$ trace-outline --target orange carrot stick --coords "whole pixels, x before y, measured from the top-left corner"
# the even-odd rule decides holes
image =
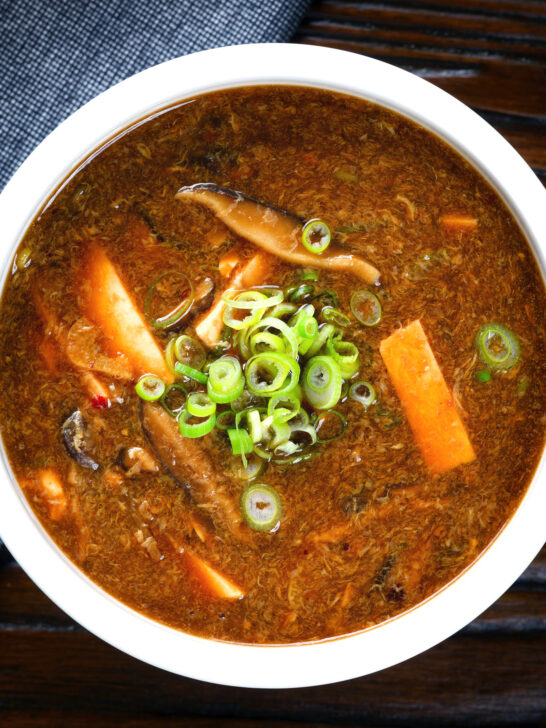
[[[462,421],[455,407],[453,397],[448,388],[420,321],[416,320],[404,328],[398,330],[380,343],[380,352],[401,402],[426,465],[433,473],[440,473],[475,459],[475,454]]]
[[[94,243],[90,249],[85,270],[86,284],[84,292],[86,316],[100,328],[105,336],[118,351],[126,355],[132,364],[137,375],[151,373],[161,377],[165,381],[169,383],[173,381],[173,377],[166,364],[163,353],[150,331],[146,323],[120,278],[114,266],[100,246]]]
[[[242,267],[232,273],[229,279],[227,289],[232,290],[239,290],[262,284],[265,280],[272,266],[272,256],[261,252],[256,254]],[[211,308],[198,322],[195,327],[196,332],[199,337],[207,346],[212,347],[219,341],[223,325],[223,314],[226,305],[220,295]]]
[[[477,228],[478,220],[472,216],[461,213],[454,213],[452,214],[447,214],[440,217],[441,221],[445,228],[449,230],[455,231],[457,230],[469,232]]]
[[[241,599],[244,595],[244,591],[231,580],[212,567],[206,562],[195,554],[191,553],[186,550],[183,554],[189,567],[199,579],[204,587],[214,596],[230,600],[236,600]]]

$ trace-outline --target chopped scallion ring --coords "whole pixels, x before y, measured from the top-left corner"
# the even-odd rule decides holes
[[[281,501],[277,493],[272,487],[262,484],[255,484],[248,487],[243,493],[241,497],[241,512],[246,523],[254,530],[264,532],[270,532],[276,530],[280,522],[282,511]]]
[[[303,227],[302,232],[302,242],[305,248],[311,252],[319,255],[327,249],[331,241],[331,232],[329,227],[322,221],[318,219],[308,221]]]
[[[275,395],[269,400],[267,410],[268,415],[273,417],[276,422],[287,422],[297,415],[301,408],[301,403],[300,399],[295,392],[287,392],[289,393],[278,395],[280,394]]]
[[[192,392],[188,397],[186,404],[186,408],[191,415],[198,417],[207,417],[216,411],[216,403],[211,400],[207,393],[203,392]]]
[[[180,335],[174,341],[174,353],[178,361],[197,370],[202,370],[206,360],[206,355],[203,347],[198,341],[187,335]]]
[[[268,299],[266,295],[258,291],[245,291],[237,294],[234,298],[229,298],[225,293],[223,297],[226,302],[226,307],[223,314],[223,320],[226,325],[233,329],[239,330],[246,329],[258,322],[263,315],[267,306]],[[236,312],[247,312],[247,315],[242,318],[238,318]],[[277,295],[275,302],[279,300]],[[280,293],[282,301],[282,290]]]
[[[153,282],[146,293],[144,305],[146,317],[154,327],[165,329],[177,325],[189,311],[194,299],[193,286],[186,274],[173,270],[162,272]]]
[[[282,289],[266,289],[274,292],[269,296],[258,290],[241,291],[228,290],[221,297],[229,307],[246,310],[264,309],[275,305],[283,301],[284,295]]]
[[[313,340],[317,334],[318,330],[318,323],[312,315],[308,317],[303,317],[298,321],[297,330],[298,334],[303,338],[309,340]]]
[[[351,322],[350,318],[345,314],[336,308],[327,306],[323,308],[321,313],[323,318],[325,322],[333,324],[337,326],[346,327],[350,326]]]
[[[311,343],[311,345],[305,353],[308,358],[319,353],[326,344],[330,337],[338,331],[332,324],[327,323],[320,325],[317,334]]]
[[[207,384],[208,378],[206,374],[196,369],[181,362],[177,361],[174,365],[175,372],[179,373],[187,377],[195,380],[202,384]]]
[[[291,302],[300,302],[315,291],[313,284],[301,284],[299,285],[288,288],[286,292],[287,296],[287,300]]]
[[[285,351],[285,345],[282,338],[279,336],[270,332],[262,331],[255,334],[250,337],[250,350],[253,355],[270,351],[284,353]]]
[[[244,377],[241,376],[239,380],[234,384],[232,390],[225,393],[220,393],[212,387],[210,380],[207,383],[207,393],[211,400],[219,404],[225,404],[230,403],[242,395],[244,390],[245,382]]]
[[[230,356],[222,356],[210,365],[209,370],[208,384],[217,394],[227,394],[232,392],[238,385],[243,376],[240,362],[236,357]]]
[[[221,430],[228,430],[235,427],[235,413],[230,410],[227,410],[217,415],[216,427]]]
[[[334,441],[343,436],[347,428],[347,420],[341,413],[335,410],[329,410],[318,417],[314,427],[318,437],[318,442],[322,444]]]
[[[303,281],[315,281],[315,282],[319,280],[319,274],[317,270],[313,269],[304,269],[299,277]]]
[[[476,336],[475,343],[479,356],[483,363],[493,370],[510,370],[517,364],[520,358],[520,347],[518,338],[510,329],[500,324],[494,323],[490,323],[481,327]]]
[[[369,291],[364,289],[356,292],[352,295],[350,303],[351,310],[359,322],[366,326],[374,326],[378,324],[382,316],[382,311],[380,302],[376,295]]]
[[[245,373],[247,385],[250,391],[255,394],[267,397],[288,392],[295,387],[298,382],[300,374],[300,368],[298,362],[293,358],[285,354],[280,354],[271,352],[257,355],[251,358],[247,363]]]
[[[233,455],[245,455],[251,453],[253,450],[253,444],[249,434],[244,429],[228,429],[227,433],[229,437],[232,449]]]
[[[376,393],[375,389],[371,383],[366,381],[358,381],[351,385],[349,392],[349,397],[354,400],[360,402],[366,409],[376,401]]]
[[[235,470],[235,473],[241,480],[250,481],[254,480],[258,477],[263,474],[267,467],[267,461],[261,458],[254,453],[250,453],[247,459],[247,465],[245,466],[239,462]]]
[[[492,377],[492,376],[489,370],[481,370],[476,373],[476,379],[481,383],[486,383],[491,381]]]
[[[145,375],[140,378],[135,386],[136,392],[140,398],[146,401],[155,401],[160,399],[164,393],[166,388],[164,381],[155,375]]]
[[[179,430],[182,436],[190,438],[196,438],[201,437],[211,432],[214,428],[216,421],[216,416],[213,412],[206,420],[195,423],[190,423],[189,421],[193,416],[185,409],[183,409],[178,416]]]
[[[305,368],[303,376],[303,389],[306,397],[312,406],[317,409],[328,409],[336,405],[341,395],[342,377],[339,366],[335,360],[329,356],[315,356],[310,359]]]
[[[298,354],[298,343],[296,335],[292,328],[279,318],[268,316],[254,325],[250,331],[249,335],[251,338],[254,334],[263,329],[276,329],[287,342],[286,353],[296,359]]]
[[[176,418],[184,407],[187,400],[188,393],[185,387],[180,382],[176,382],[169,385],[166,389],[160,400],[160,403],[165,410],[171,417]],[[183,401],[179,401],[181,397]]]

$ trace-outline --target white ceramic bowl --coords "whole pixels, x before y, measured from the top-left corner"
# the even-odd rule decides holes
[[[463,574],[421,605],[379,626],[353,635],[317,643],[282,646],[252,646],[207,640],[179,632],[150,620],[112,598],[83,575],[56,547],[29,507],[14,479],[3,450],[0,474],[0,533],[13,555],[39,587],[77,622],[114,646],[142,660],[175,673],[212,682],[249,687],[296,687],[340,681],[383,669],[422,652],[459,630],[496,600],[511,585],[538,552],[545,540],[546,486],[544,458],[520,507],[493,543]],[[2,287],[10,269],[14,252],[26,229],[57,185],[92,151],[125,127],[161,108],[192,95],[228,87],[269,83],[305,85],[340,91],[377,102],[412,119],[441,136],[471,162],[505,199],[531,244],[544,276],[546,244],[546,192],[526,163],[500,135],[466,106],[427,82],[385,63],[345,52],[309,46],[265,44],[215,49],[173,60],[140,73],[100,95],[70,117],[42,142],[16,173],[0,197]]]

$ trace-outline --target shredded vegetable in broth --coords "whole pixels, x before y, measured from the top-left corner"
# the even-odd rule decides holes
[[[439,139],[401,116],[365,101],[314,89],[269,86],[218,92],[201,96],[134,126],[87,161],[32,223],[22,242],[3,294],[0,322],[1,381],[0,426],[10,461],[24,494],[53,539],[86,574],[114,596],[152,618],[197,635],[253,643],[284,643],[323,639],[370,627],[416,606],[467,568],[514,513],[533,475],[543,447],[546,415],[545,291],[531,251],[501,199],[461,157]]]

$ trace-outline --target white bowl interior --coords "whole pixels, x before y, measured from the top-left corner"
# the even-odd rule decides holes
[[[464,626],[497,599],[521,573],[544,543],[545,531],[543,514],[546,510],[546,482],[544,456],[526,495],[510,522],[474,564],[449,585],[417,607],[372,629],[323,642],[276,646],[254,646],[208,640],[182,633],[146,618],[111,597],[80,572],[54,544],[30,508],[16,482],[2,446],[0,533],[14,556],[41,589],[79,623],[114,646],[153,665],[193,678],[230,685],[276,688],[324,684],[367,674],[398,663],[436,644]],[[176,59],[138,74],[97,97],[60,125],[26,160],[0,196],[2,287],[11,268],[14,252],[26,229],[52,193],[87,156],[126,127],[160,109],[200,93],[232,87],[267,83],[314,86],[362,97],[397,111],[439,135],[471,162],[503,197],[530,243],[544,278],[546,242],[546,192],[529,167],[502,137],[462,103],[427,82],[384,63],[345,52],[309,46],[263,44],[216,49]]]

